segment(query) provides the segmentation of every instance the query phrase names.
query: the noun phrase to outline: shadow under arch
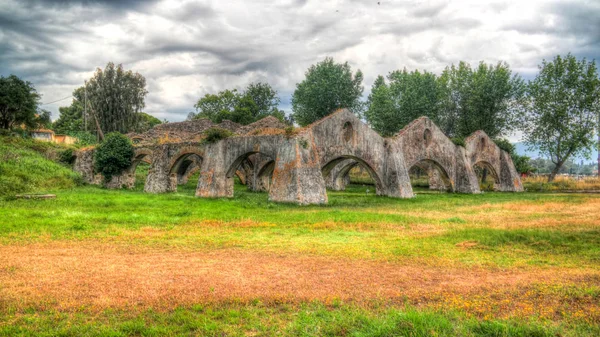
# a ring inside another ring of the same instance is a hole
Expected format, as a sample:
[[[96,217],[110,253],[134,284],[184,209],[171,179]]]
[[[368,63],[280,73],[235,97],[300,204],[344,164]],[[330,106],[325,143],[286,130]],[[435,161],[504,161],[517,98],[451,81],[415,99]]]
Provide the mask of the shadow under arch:
[[[365,168],[371,178],[375,182],[376,192],[378,196],[384,194],[384,187],[381,179],[375,171],[367,162],[360,158],[355,156],[349,155],[343,155],[336,158],[323,165],[321,170],[324,180],[330,178],[332,171],[336,166],[341,164],[342,162],[347,161],[343,169],[347,173],[352,168],[359,165]],[[348,159],[351,159],[355,161],[354,163],[349,162]],[[336,174],[341,174],[343,170],[339,170],[341,171]]]

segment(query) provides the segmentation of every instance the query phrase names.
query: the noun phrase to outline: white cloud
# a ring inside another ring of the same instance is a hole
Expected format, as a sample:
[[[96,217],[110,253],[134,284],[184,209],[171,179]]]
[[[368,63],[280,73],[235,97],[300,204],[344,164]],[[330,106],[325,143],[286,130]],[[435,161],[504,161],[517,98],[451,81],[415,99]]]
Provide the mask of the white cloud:
[[[569,52],[590,58],[600,56],[600,6],[588,1],[448,1],[385,0],[377,1],[340,0],[336,1],[299,0],[267,1],[158,1],[150,2],[128,1],[63,1],[7,0],[0,3],[0,75],[14,73],[34,83],[47,102],[67,96],[95,71],[111,60],[146,76],[149,92],[146,110],[158,117],[175,121],[184,119],[199,97],[227,88],[242,88],[252,81],[267,81],[280,92],[283,108],[289,110],[290,95],[308,67],[328,56],[362,70],[365,76],[365,96],[376,76],[398,69],[424,69],[438,73],[447,65],[463,60],[472,63],[506,61],[527,79],[533,77],[542,59]],[[48,107],[57,116],[58,106],[68,104],[68,100]]]

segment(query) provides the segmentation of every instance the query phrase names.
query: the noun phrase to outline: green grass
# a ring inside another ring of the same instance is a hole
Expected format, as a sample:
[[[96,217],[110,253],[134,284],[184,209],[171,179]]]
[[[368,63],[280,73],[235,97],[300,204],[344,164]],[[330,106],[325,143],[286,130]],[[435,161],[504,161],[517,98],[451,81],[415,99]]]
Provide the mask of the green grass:
[[[72,187],[68,185],[31,185],[58,194],[54,200],[0,200],[0,245],[20,245],[39,242],[62,241],[77,245],[98,242],[113,245],[148,247],[166,252],[175,250],[208,251],[229,248],[254,252],[325,256],[365,260],[393,261],[443,266],[488,268],[495,270],[513,268],[548,268],[597,269],[600,263],[600,232],[592,205],[598,205],[599,195],[528,193],[488,193],[472,195],[433,192],[419,188],[414,199],[398,199],[374,196],[372,186],[350,185],[346,191],[328,192],[329,204],[321,206],[300,206],[269,202],[267,193],[251,193],[243,185],[235,184],[235,197],[231,199],[204,199],[194,197],[197,175],[175,193],[157,195],[142,193],[147,166],[140,165],[136,173],[138,179],[133,190],[109,190],[94,186]],[[274,335],[297,336],[599,336],[599,322],[567,318],[554,320],[533,315],[510,319],[478,317],[456,308],[443,310],[430,307],[413,307],[400,303],[375,302],[371,305],[335,301],[324,303],[261,303],[260,298],[250,303],[231,302],[183,307],[161,311],[146,307],[137,310],[111,309],[98,312],[85,308],[62,311],[47,304],[25,309],[0,299],[0,336],[269,336]],[[534,294],[533,298],[542,298],[553,291],[565,298],[566,303],[587,303],[598,299],[598,280],[590,279],[586,284],[560,286]],[[57,172],[63,172],[63,167],[48,160],[29,145],[2,150],[2,154],[26,152],[25,158],[37,158],[46,165],[58,165]],[[460,244],[465,242],[474,243],[466,249]],[[152,235],[144,235],[146,228],[152,228]],[[10,270],[0,268],[0,273],[10,274]],[[27,160],[10,165],[23,165]]]
[[[267,193],[251,193],[244,186],[236,185],[234,199],[203,199],[194,197],[195,183],[193,179],[176,193],[157,195],[143,193],[141,184],[131,191],[116,191],[90,186],[69,190],[56,191],[58,197],[54,200],[18,200],[0,201],[0,243],[6,244],[44,240],[61,240],[108,239],[134,244],[189,249],[235,248],[269,251],[279,251],[386,260],[398,260],[420,258],[440,263],[450,260],[467,265],[505,267],[535,265],[574,266],[596,266],[600,261],[600,231],[596,226],[570,230],[569,219],[564,219],[566,228],[494,229],[481,220],[464,220],[470,216],[487,213],[486,209],[477,209],[482,205],[507,204],[525,202],[539,203],[556,202],[577,206],[592,197],[573,195],[491,193],[474,195],[423,193],[412,199],[395,199],[366,194],[367,187],[351,186],[343,192],[329,192],[329,205],[304,207],[269,202]],[[133,235],[145,226],[160,229],[161,235],[146,236]],[[219,221],[223,223],[207,232],[202,230],[202,221]],[[465,241],[475,241],[479,244],[472,249],[462,249],[456,245]],[[537,215],[542,220],[556,216],[541,212]],[[254,226],[237,226],[241,222],[256,222]],[[456,209],[463,209],[463,216],[457,216]],[[523,221],[527,223],[532,216],[528,215]],[[433,217],[432,210],[442,214]]]
[[[94,315],[84,312],[38,311],[15,313],[0,318],[0,336],[282,336],[482,336],[597,336],[600,332],[600,327],[576,322],[565,322],[558,324],[541,320],[480,320],[468,317],[456,311],[439,312],[408,307],[390,308],[386,306],[368,308],[342,304],[325,305],[318,303],[266,306],[257,301],[251,305],[225,304],[214,306],[196,306],[163,312],[147,310],[139,314],[117,310],[109,310]]]
[[[48,190],[65,189],[71,188],[81,183],[81,177],[68,168],[52,160],[58,156],[58,152],[66,148],[55,144],[28,139],[24,139],[12,137],[0,137],[0,197],[12,196],[19,193],[32,192],[44,192]]]

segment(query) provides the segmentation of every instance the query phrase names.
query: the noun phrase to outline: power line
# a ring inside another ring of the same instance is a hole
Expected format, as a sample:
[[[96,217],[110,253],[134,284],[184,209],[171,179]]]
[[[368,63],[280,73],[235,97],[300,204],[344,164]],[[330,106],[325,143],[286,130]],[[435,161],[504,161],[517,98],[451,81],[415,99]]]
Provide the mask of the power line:
[[[72,97],[71,95],[68,96],[58,100],[46,103],[42,103],[41,105],[46,105],[58,102]]]

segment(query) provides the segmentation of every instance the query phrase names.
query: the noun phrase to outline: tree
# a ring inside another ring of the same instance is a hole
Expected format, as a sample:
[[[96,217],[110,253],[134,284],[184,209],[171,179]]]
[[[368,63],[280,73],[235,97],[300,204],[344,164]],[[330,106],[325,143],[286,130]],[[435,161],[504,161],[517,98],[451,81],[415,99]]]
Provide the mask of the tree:
[[[324,117],[341,108],[347,108],[351,111],[360,115],[362,104],[360,100],[363,90],[362,84],[363,74],[359,69],[353,76],[351,68],[347,62],[342,64],[335,63],[332,58],[328,57],[325,60],[310,67],[305,74],[306,78],[300,83],[298,83],[295,91],[292,97],[292,104],[293,116],[296,122],[303,126],[307,125]]]
[[[145,105],[144,99],[148,92],[145,88],[146,84],[145,78],[138,73],[133,73],[131,70],[125,71],[122,65],[115,66],[111,61],[104,70],[98,68],[92,78],[86,83],[87,101],[91,110],[91,115],[95,122],[97,121],[99,134],[110,132],[117,132],[126,133],[135,129],[139,120],[139,113]]]
[[[250,83],[244,92],[240,93],[236,89],[222,91],[217,94],[208,94],[199,100],[195,106],[198,113],[192,113],[188,114],[188,119],[208,118],[215,123],[219,123],[225,120],[230,120],[237,123],[245,125],[252,123],[268,116],[273,116],[284,121],[285,115],[278,107],[280,100],[276,92],[269,84],[260,82],[256,83]]]
[[[104,140],[96,149],[94,156],[94,164],[96,171],[102,174],[106,181],[110,181],[112,176],[120,174],[131,165],[134,154],[135,151],[130,139],[124,135],[117,132],[107,134]]]
[[[55,132],[63,134],[71,134],[71,133],[84,131],[84,120],[83,116],[84,112],[85,92],[85,88],[82,86],[73,91],[73,99],[70,106],[64,107],[59,107],[59,117],[53,124],[53,128]],[[96,126],[90,121],[86,121],[88,130],[92,130]]]
[[[594,131],[597,126],[597,119],[600,112],[600,82],[595,61],[578,60],[570,53],[565,57],[557,56],[548,63],[545,59],[539,67],[540,71],[534,80],[530,82],[528,87],[529,105],[529,112],[525,118],[524,129],[526,143],[532,148],[537,148],[548,156],[555,165],[548,178],[549,182],[553,181],[556,175],[567,160],[572,156],[578,155],[589,156],[594,143],[593,139]]]
[[[451,137],[465,137],[478,130],[483,130],[492,138],[505,135],[519,127],[519,118],[523,113],[522,109],[526,90],[526,85],[520,76],[512,73],[508,64],[504,62],[500,62],[494,66],[481,62],[475,70],[471,69],[470,65],[461,61],[458,66],[447,67],[438,80],[440,93],[440,107],[439,122],[443,130]]]
[[[388,75],[389,87],[381,75],[377,78],[367,102],[368,107],[365,113],[365,117],[375,130],[385,137],[395,134],[412,121],[422,116],[427,116],[435,122],[439,122],[438,110],[440,92],[435,75],[426,71],[422,72],[417,71],[409,72],[405,69],[401,71],[394,71]]]
[[[142,133],[147,131],[153,128],[153,127],[162,123],[159,119],[153,116],[143,112],[139,113],[138,123],[136,127],[135,128],[135,132]]]
[[[389,86],[385,82],[384,77],[380,75],[376,79],[367,100],[367,108],[364,114],[365,118],[372,128],[383,136],[386,137],[391,136],[402,128],[396,116],[397,109],[395,108]]]
[[[0,129],[9,129],[23,125],[29,128],[36,128],[40,122],[38,115],[37,109],[40,97],[33,85],[29,81],[24,81],[15,75],[11,75],[7,77],[0,76]]]

